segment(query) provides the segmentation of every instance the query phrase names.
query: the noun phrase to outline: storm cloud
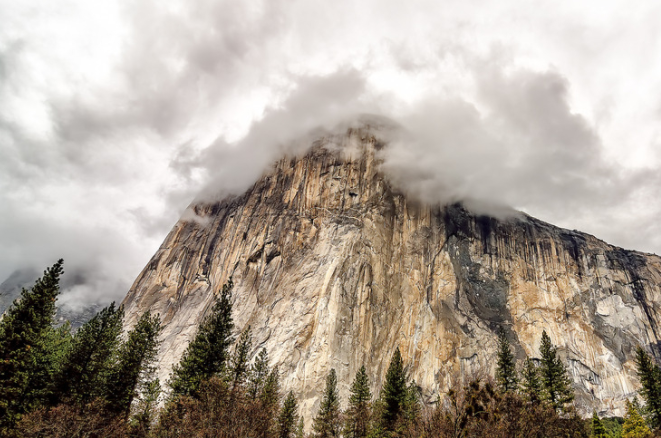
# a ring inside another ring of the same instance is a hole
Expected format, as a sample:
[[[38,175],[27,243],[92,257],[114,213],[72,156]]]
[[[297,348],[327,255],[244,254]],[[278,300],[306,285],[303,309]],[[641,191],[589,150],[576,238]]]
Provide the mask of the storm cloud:
[[[466,1],[264,1],[130,2],[69,0],[58,5],[37,1],[14,2],[0,0],[0,225],[0,280],[22,267],[41,270],[62,256],[71,281],[65,296],[76,302],[118,301],[190,202],[244,191],[280,156],[301,153],[314,135],[348,124],[364,113],[391,118],[401,128],[389,134],[383,169],[399,187],[424,201],[441,203],[463,200],[484,213],[503,214],[516,208],[558,225],[587,231],[616,245],[661,253],[659,122],[661,115],[661,62],[659,58],[661,6],[652,1],[628,2],[499,2],[498,6]]]

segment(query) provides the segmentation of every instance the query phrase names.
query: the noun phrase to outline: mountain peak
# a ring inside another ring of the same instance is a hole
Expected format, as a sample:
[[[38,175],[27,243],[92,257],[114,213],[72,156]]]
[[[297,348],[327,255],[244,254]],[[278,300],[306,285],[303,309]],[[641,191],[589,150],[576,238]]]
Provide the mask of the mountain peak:
[[[234,281],[234,317],[237,330],[251,325],[256,347],[265,347],[283,374],[282,386],[295,392],[307,419],[317,409],[323,381],[331,367],[337,370],[340,393],[346,397],[352,377],[363,364],[372,376],[384,377],[391,352],[399,347],[414,379],[423,387],[425,399],[432,400],[454,380],[479,372],[493,372],[498,330],[505,330],[519,359],[538,355],[541,332],[546,329],[569,368],[583,413],[598,410],[622,415],[625,400],[637,387],[633,363],[634,347],[642,344],[658,355],[661,258],[615,248],[591,236],[558,228],[524,215],[503,219],[472,213],[461,204],[433,205],[411,198],[395,188],[382,170],[380,154],[384,147],[370,124],[346,127],[346,134],[324,135],[303,155],[282,159],[244,193],[220,201],[196,203],[174,228],[135,282],[124,301],[129,326],[147,309],[162,316],[164,329],[159,366],[162,380],[179,359],[218,291],[231,275]]]

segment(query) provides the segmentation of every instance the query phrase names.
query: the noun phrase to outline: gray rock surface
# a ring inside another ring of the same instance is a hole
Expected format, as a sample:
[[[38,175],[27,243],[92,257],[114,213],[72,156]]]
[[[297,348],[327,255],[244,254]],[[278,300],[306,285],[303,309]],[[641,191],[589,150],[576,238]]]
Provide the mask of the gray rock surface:
[[[624,399],[633,395],[638,387],[633,359],[635,346],[641,344],[659,358],[659,309],[661,305],[661,257],[620,249],[583,233],[561,229],[524,215],[506,221],[472,214],[459,205],[440,207],[421,204],[397,191],[379,169],[379,152],[383,146],[370,129],[350,129],[339,141],[319,140],[305,156],[283,160],[244,194],[215,203],[192,205],[190,214],[177,223],[151,261],[140,274],[124,301],[129,326],[147,309],[161,314],[164,326],[159,365],[161,379],[166,380],[173,364],[177,362],[218,292],[231,275],[234,280],[234,317],[238,331],[250,324],[254,332],[255,350],[264,346],[281,371],[283,388],[293,389],[307,418],[316,411],[327,372],[335,367],[344,404],[356,371],[365,363],[377,394],[394,348],[399,347],[412,375],[430,401],[458,378],[480,372],[494,373],[498,328],[504,327],[519,360],[527,356],[538,357],[541,334],[545,328],[568,366],[582,411],[623,415]]]

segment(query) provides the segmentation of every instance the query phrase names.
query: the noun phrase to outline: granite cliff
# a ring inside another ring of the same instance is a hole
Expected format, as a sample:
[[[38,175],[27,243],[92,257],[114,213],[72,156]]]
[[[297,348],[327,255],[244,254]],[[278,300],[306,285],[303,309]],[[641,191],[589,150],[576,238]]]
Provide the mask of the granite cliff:
[[[633,357],[637,344],[660,356],[661,257],[617,248],[581,232],[564,230],[522,214],[506,220],[472,214],[460,205],[438,206],[424,205],[396,190],[380,170],[380,152],[385,145],[365,126],[329,140],[317,140],[304,156],[284,159],[243,194],[212,203],[196,203],[190,207],[192,213],[178,222],[135,282],[124,301],[129,326],[146,310],[160,313],[164,326],[159,362],[161,378],[165,381],[173,364],[177,362],[218,291],[231,275],[234,281],[234,318],[238,330],[251,325],[256,348],[267,347],[273,364],[279,364],[283,387],[294,390],[307,417],[316,410],[326,374],[335,367],[345,402],[351,380],[363,363],[372,376],[383,377],[394,349],[399,346],[411,373],[430,400],[459,376],[494,370],[498,328],[504,328],[519,358],[538,355],[542,329],[548,332],[570,371],[583,413],[595,408],[603,414],[623,414],[624,397],[632,396],[638,388]]]

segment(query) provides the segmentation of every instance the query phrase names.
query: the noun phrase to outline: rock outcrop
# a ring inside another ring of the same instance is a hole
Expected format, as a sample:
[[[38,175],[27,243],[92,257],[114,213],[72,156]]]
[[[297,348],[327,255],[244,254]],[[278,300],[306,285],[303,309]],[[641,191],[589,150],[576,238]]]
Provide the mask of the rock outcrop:
[[[638,387],[633,359],[635,347],[640,344],[660,356],[661,257],[620,249],[581,232],[563,230],[525,215],[505,220],[471,214],[459,204],[442,207],[421,204],[397,191],[379,169],[380,149],[384,147],[368,128],[353,129],[340,139],[344,146],[320,140],[302,157],[281,160],[244,194],[213,203],[199,203],[190,207],[195,214],[179,221],[131,288],[124,302],[129,326],[146,310],[160,313],[164,326],[159,362],[161,377],[165,381],[173,364],[177,362],[224,282],[234,277],[234,318],[238,330],[252,326],[255,349],[266,346],[273,364],[279,364],[284,388],[294,390],[307,417],[316,410],[327,373],[336,368],[341,396],[346,401],[350,382],[363,363],[376,379],[373,390],[376,394],[394,349],[399,346],[412,375],[430,400],[463,374],[494,371],[498,328],[504,328],[519,359],[538,356],[541,333],[546,329],[572,374],[581,410],[622,415],[625,397],[631,397]]]

